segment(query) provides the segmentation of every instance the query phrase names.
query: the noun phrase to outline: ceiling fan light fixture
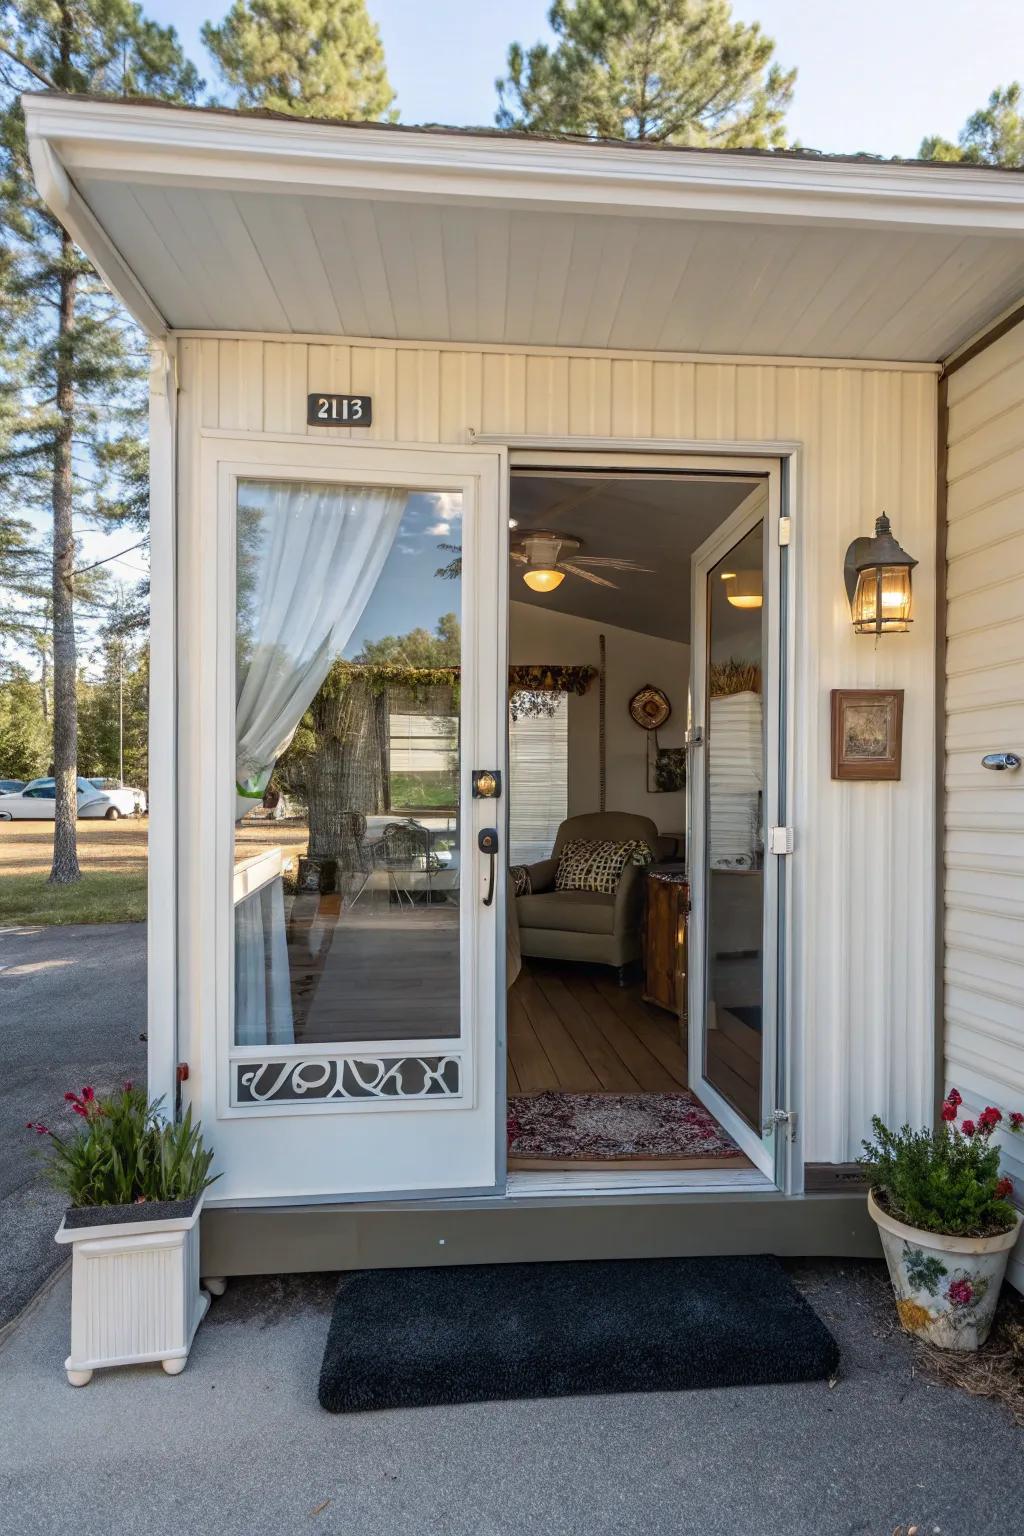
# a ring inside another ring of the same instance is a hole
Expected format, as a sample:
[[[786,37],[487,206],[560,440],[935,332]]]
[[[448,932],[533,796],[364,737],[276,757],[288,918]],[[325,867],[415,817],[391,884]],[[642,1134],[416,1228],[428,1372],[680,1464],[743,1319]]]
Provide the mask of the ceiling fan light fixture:
[[[735,572],[726,590],[726,596],[730,605],[742,609],[760,609],[763,603],[762,573],[756,569]]]
[[[564,581],[564,573],[552,567],[531,566],[523,574],[523,579],[526,585],[532,590],[539,593],[551,593]]]

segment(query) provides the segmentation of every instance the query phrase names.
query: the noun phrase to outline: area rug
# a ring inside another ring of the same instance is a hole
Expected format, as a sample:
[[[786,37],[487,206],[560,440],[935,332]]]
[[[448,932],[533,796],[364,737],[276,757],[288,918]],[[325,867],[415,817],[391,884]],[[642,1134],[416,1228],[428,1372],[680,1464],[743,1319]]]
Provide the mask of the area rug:
[[[738,1257],[488,1265],[365,1271],[341,1279],[319,1379],[319,1403],[334,1413],[518,1399],[790,1383],[832,1378],[840,1356],[835,1340],[773,1257]]]
[[[549,1091],[536,1095],[510,1097],[508,1108],[508,1153],[510,1160],[541,1159],[581,1161],[666,1160],[690,1159],[715,1161],[741,1158],[740,1149],[692,1093],[685,1090],[669,1093],[606,1094]]]

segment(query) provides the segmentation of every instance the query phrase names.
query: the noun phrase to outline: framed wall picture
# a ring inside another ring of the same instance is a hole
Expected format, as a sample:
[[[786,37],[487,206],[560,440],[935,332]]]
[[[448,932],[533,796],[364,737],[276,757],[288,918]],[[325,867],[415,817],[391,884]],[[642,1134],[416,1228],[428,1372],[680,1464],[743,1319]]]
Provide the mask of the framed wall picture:
[[[903,689],[867,690],[835,689],[831,691],[831,775],[834,780],[855,781],[897,781],[901,776]]]

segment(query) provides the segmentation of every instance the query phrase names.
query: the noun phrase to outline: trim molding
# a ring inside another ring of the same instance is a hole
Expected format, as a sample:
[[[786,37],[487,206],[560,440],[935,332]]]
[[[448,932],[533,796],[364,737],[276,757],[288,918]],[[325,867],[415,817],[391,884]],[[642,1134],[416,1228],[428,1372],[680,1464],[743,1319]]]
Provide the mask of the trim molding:
[[[977,337],[969,341],[943,364],[940,377],[944,380],[959,370],[1024,321],[1024,300],[1020,300]]]
[[[863,1170],[857,1163],[830,1164],[824,1163],[812,1163],[804,1165],[805,1192],[809,1194],[838,1194],[863,1196],[867,1188]]]
[[[944,970],[946,745],[947,718],[946,713],[948,479],[948,374],[942,374],[938,386],[936,458],[936,504],[934,671],[935,699],[935,886],[934,935],[934,1001],[933,1124],[937,1124],[945,1084],[945,979]]]

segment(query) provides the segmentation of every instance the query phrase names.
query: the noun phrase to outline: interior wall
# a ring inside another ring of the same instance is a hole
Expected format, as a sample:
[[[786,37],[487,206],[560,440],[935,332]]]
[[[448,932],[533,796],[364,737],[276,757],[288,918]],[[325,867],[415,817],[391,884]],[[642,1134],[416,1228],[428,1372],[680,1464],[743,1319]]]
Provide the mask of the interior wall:
[[[856,1158],[874,1112],[893,1122],[925,1123],[932,1113],[935,1049],[935,746],[936,370],[930,367],[714,360],[535,347],[224,338],[181,336],[179,520],[212,517],[212,509],[194,507],[196,454],[203,428],[245,435],[344,441],[465,446],[475,434],[670,442],[680,448],[794,444],[791,561],[795,644],[789,762],[796,850],[789,864],[792,895],[789,992],[793,1049],[788,1107],[799,1111],[805,1161],[843,1163]],[[880,510],[888,510],[897,539],[920,562],[914,574],[915,620],[910,634],[874,641],[853,635],[842,578],[844,554],[851,539],[870,532]],[[904,688],[903,778],[898,784],[836,783],[830,777],[829,692],[832,688]],[[374,424],[365,430],[308,426],[306,395],[324,390],[371,394]],[[202,678],[209,658],[194,653],[186,621],[180,631],[179,678]],[[189,614],[190,581],[201,581],[202,565],[181,574],[182,614]],[[190,708],[183,681],[180,707]]]
[[[683,746],[689,673],[689,646],[560,612],[528,602],[512,600],[509,605],[509,658],[511,664],[600,665],[599,635],[606,635],[606,808],[649,816],[663,833],[685,832],[685,792],[649,793],[647,789],[647,732],[636,725],[628,713],[629,698],[649,682],[668,694],[673,714],[657,736],[662,747]],[[585,696],[570,696],[568,720],[569,749],[569,815],[574,815],[599,809],[599,690],[596,678]]]

